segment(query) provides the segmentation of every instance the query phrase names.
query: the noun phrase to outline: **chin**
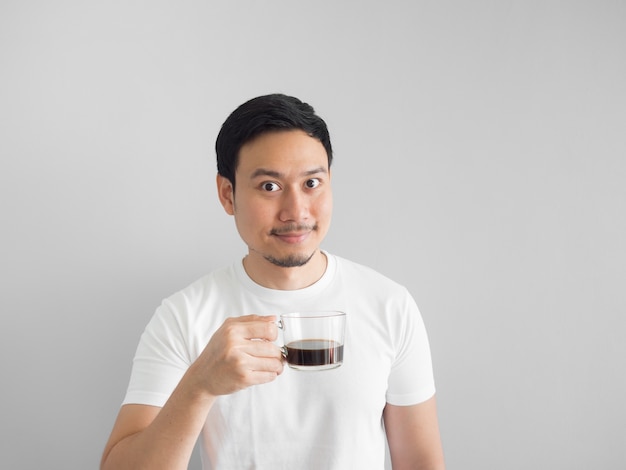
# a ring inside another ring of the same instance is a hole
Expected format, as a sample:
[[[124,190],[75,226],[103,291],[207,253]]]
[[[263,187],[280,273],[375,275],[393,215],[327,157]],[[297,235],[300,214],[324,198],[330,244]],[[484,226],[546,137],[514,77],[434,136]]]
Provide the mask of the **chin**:
[[[293,254],[284,256],[276,257],[268,255],[264,258],[271,263],[277,266],[287,268],[301,267],[307,264],[314,256],[316,251],[309,255],[301,254]]]

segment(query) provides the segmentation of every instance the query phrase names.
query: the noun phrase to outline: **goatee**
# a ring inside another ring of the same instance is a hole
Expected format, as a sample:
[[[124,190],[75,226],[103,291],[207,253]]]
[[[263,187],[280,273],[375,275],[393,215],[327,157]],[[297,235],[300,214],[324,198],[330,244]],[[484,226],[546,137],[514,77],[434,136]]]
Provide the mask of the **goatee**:
[[[315,253],[315,250],[310,256],[298,255],[290,255],[284,258],[276,258],[272,256],[265,256],[266,260],[277,266],[287,268],[300,267],[305,265],[311,260]]]

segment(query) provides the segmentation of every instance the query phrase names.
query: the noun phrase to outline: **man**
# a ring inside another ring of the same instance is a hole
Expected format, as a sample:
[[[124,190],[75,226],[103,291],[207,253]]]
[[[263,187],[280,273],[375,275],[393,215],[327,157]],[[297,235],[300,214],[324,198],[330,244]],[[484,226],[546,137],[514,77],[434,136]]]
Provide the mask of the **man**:
[[[226,119],[216,141],[218,166],[217,193],[226,212],[233,216],[239,233],[249,250],[244,259],[212,273],[164,301],[147,327],[138,346],[128,391],[102,458],[101,469],[186,469],[194,446],[199,436],[205,469],[383,469],[386,433],[394,469],[444,469],[438,426],[430,352],[425,329],[415,302],[404,288],[369,269],[322,251],[320,247],[329,227],[332,209],[331,174],[332,148],[325,123],[308,104],[284,95],[267,95],[245,102]],[[276,324],[277,314],[321,309],[347,312],[347,333],[343,366],[330,371],[302,372],[284,368]]]

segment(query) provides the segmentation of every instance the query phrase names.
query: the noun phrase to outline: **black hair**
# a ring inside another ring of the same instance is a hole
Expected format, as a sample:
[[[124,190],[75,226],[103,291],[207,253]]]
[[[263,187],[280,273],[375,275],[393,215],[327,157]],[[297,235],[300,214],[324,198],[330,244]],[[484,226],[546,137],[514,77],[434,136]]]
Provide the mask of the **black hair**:
[[[319,140],[325,148],[327,154],[329,168],[332,161],[332,150],[329,133],[326,124],[323,119],[316,114],[313,107],[297,98],[281,94],[271,94],[254,98],[244,103],[231,113],[223,124],[217,137],[215,146],[217,157],[217,167],[218,173],[229,180],[235,188],[235,173],[237,168],[240,148],[246,143],[262,134],[269,132],[293,130],[302,130],[310,136]]]

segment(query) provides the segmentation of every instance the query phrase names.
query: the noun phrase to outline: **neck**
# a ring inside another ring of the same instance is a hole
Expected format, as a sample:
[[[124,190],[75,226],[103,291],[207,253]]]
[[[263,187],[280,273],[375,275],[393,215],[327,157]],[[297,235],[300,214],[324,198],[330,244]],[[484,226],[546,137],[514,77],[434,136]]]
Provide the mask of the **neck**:
[[[319,280],[323,275],[326,269],[327,263],[326,256],[318,249],[311,258],[305,265],[297,267],[281,267],[274,264],[255,253],[251,253],[243,259],[243,263],[245,271],[252,280],[263,287],[279,290],[297,290],[310,286]]]

